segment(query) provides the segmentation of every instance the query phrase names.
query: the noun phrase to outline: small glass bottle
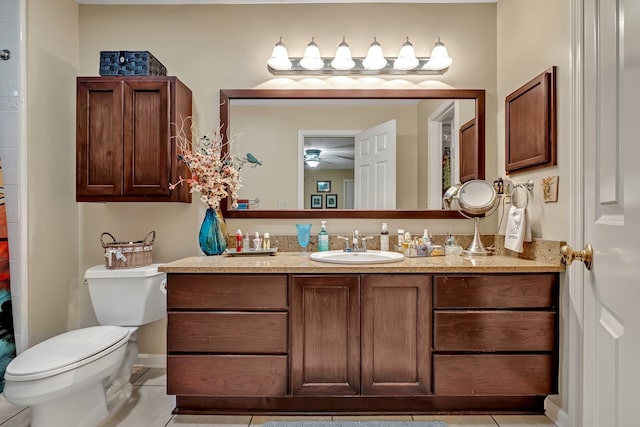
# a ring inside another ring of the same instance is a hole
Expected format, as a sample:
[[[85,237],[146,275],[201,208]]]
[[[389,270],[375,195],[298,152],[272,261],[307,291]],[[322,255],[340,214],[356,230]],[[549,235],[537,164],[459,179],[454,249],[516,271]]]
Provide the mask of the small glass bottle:
[[[398,229],[397,232],[397,251],[399,252],[403,252],[404,231],[404,230],[405,229]]]
[[[387,227],[387,223],[382,223],[382,229],[380,237],[380,250],[383,251],[389,251],[389,233]]]
[[[270,248],[270,234],[267,232],[266,231],[263,235],[263,249],[265,250],[269,250]]]
[[[239,228],[236,233],[236,252],[241,252],[243,248],[243,235],[241,230]]]

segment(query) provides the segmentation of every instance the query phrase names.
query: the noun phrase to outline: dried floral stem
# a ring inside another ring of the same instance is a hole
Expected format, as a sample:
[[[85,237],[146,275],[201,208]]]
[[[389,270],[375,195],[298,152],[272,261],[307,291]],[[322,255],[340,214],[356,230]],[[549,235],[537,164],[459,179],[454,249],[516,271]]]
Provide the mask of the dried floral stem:
[[[183,120],[174,137],[178,153],[178,158],[186,164],[191,173],[191,177],[187,178],[179,177],[178,183],[170,183],[170,190],[185,183],[189,184],[191,193],[196,192],[200,193],[201,200],[213,209],[219,209],[221,200],[230,196],[233,208],[237,205],[238,191],[241,186],[241,180],[240,172],[243,162],[235,158],[229,149],[230,141],[224,142],[221,123],[210,134],[204,133],[194,124],[192,116]]]

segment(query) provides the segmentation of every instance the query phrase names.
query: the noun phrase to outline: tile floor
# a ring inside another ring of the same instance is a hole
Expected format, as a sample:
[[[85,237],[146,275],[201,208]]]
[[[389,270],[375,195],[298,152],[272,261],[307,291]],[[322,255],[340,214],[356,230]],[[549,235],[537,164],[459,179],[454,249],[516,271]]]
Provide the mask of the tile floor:
[[[292,417],[252,416],[207,416],[171,415],[175,402],[173,396],[166,395],[166,377],[164,369],[136,369],[132,378],[134,389],[131,401],[102,427],[256,427],[271,419],[292,419]],[[555,424],[543,415],[527,416],[496,415],[441,416],[406,415],[404,416],[355,417],[351,416],[295,417],[295,419],[336,419],[346,420],[379,419],[421,420],[440,420],[445,422],[451,427],[551,427]],[[30,409],[17,408],[9,403],[0,394],[0,427],[28,427],[30,423]]]

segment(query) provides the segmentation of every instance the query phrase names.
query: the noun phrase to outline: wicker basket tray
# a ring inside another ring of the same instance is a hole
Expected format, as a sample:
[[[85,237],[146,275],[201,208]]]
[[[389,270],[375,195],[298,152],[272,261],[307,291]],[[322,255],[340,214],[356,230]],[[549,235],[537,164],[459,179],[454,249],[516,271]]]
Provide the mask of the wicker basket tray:
[[[113,235],[107,232],[103,232],[100,237],[101,244],[105,251],[105,265],[107,269],[112,269],[133,268],[146,266],[152,263],[152,246],[155,239],[155,231],[151,230],[143,240],[132,242],[118,242]],[[112,242],[104,242],[105,235],[111,238]]]

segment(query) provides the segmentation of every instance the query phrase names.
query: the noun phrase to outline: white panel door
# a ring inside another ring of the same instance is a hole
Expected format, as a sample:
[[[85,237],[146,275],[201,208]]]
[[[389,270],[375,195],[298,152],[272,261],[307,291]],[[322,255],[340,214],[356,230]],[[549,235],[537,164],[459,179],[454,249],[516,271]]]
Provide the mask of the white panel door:
[[[356,190],[355,195],[355,209],[367,210],[378,209],[396,209],[396,120],[391,120],[366,130],[355,136],[355,157],[354,161],[355,183]]]
[[[592,242],[595,254],[591,272],[584,271],[582,417],[575,425],[598,427],[628,427],[640,425],[638,400],[640,381],[640,263],[638,247],[640,236],[640,143],[638,129],[640,112],[640,0],[584,0],[584,84],[583,88],[584,112],[582,133],[584,142],[584,242]],[[584,267],[573,265],[572,269]]]

